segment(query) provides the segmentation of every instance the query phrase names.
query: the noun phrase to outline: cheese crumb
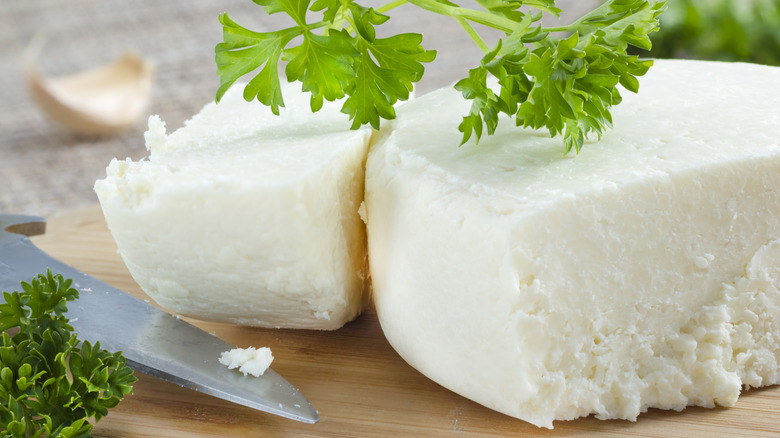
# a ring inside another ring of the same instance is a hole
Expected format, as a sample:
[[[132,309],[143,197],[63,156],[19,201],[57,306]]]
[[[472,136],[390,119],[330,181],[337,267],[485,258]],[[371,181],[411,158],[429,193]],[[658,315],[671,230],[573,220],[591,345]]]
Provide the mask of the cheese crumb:
[[[365,202],[364,201],[360,203],[360,205],[358,211],[359,216],[363,223],[368,224],[366,208]]]
[[[709,268],[710,264],[714,260],[714,256],[711,254],[707,254],[703,256],[699,256],[694,259],[694,263],[698,269],[705,269]]]
[[[274,358],[269,347],[262,347],[258,349],[251,347],[245,349],[237,348],[222,353],[219,359],[220,364],[224,365],[231,369],[239,368],[239,371],[245,375],[250,374],[256,377],[263,375],[265,371],[269,368]]]
[[[148,130],[144,135],[147,150],[160,149],[165,149],[167,135],[166,134],[166,127],[165,122],[161,119],[159,115],[151,115],[148,120]]]

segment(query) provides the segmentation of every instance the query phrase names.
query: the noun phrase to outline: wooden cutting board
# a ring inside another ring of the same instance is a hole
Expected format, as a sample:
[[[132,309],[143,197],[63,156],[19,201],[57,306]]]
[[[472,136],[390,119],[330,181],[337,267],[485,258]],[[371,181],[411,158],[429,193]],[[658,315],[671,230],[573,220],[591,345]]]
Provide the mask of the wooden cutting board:
[[[319,411],[321,421],[311,426],[243,407],[140,374],[132,394],[97,425],[96,436],[115,437],[231,437],[278,436],[356,437],[377,436],[399,437],[440,436],[570,436],[712,437],[716,436],[743,437],[780,436],[780,387],[753,389],[743,394],[735,407],[710,409],[690,408],[680,412],[653,410],[641,416],[637,422],[597,420],[591,417],[567,422],[556,422],[554,430],[539,429],[529,424],[493,411],[453,393],[428,379],[404,362],[385,340],[373,309],[336,332],[254,329],[189,320],[194,324],[237,346],[269,346],[274,354],[273,368],[302,391]],[[75,267],[138,297],[147,298],[130,276],[117,253],[115,244],[107,229],[98,206],[73,211],[49,221],[47,234],[32,239],[41,249]]]

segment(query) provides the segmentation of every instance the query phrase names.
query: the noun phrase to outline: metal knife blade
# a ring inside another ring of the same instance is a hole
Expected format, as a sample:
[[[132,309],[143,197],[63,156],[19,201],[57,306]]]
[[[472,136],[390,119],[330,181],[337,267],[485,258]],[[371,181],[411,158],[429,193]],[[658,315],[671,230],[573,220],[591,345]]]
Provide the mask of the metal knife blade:
[[[73,286],[80,291],[80,299],[68,303],[68,318],[81,340],[99,341],[104,349],[123,352],[129,366],[138,371],[226,400],[284,417],[307,423],[316,423],[319,419],[317,411],[299,391],[277,373],[269,369],[259,378],[245,376],[234,370],[229,370],[217,362],[220,354],[235,347],[226,342],[145,302],[52,258],[35,246],[25,235],[41,234],[45,228],[45,221],[39,217],[0,214],[0,291],[20,290],[20,281],[30,282],[38,273],[45,273],[48,267],[54,273],[73,279]]]

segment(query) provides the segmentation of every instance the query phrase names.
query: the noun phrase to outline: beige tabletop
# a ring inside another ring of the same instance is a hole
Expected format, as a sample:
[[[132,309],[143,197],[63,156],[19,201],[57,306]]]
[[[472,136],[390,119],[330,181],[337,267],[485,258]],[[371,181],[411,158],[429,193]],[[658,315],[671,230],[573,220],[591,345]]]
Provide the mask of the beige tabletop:
[[[147,114],[159,114],[167,123],[169,131],[176,129],[214,97],[218,84],[213,57],[215,44],[221,41],[221,27],[216,17],[225,10],[240,23],[257,30],[273,30],[279,26],[277,17],[264,16],[261,8],[248,0],[126,0],[70,0],[64,3],[45,0],[0,0],[0,146],[0,211],[50,216],[97,201],[92,189],[94,181],[104,176],[106,166],[113,157],[139,159],[146,155],[143,139]],[[54,123],[33,102],[25,83],[22,60],[24,50],[37,35],[46,41],[37,59],[42,74],[54,76],[71,74],[109,62],[131,49],[151,61],[155,69],[150,102],[145,113],[129,128],[116,136],[101,138],[71,133]],[[437,60],[427,67],[426,75],[418,85],[418,94],[449,84],[465,76],[468,69],[478,63],[480,52],[463,30],[447,17],[440,17],[405,4],[391,12],[391,20],[380,28],[388,32],[423,31],[425,48],[438,50]],[[598,0],[565,0],[557,3],[568,12],[560,20],[569,22]]]

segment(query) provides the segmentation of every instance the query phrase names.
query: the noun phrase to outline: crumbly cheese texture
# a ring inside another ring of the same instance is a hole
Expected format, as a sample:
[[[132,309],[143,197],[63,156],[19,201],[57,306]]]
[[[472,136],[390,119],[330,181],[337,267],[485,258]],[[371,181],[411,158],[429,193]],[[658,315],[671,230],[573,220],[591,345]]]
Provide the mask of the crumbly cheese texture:
[[[258,349],[252,347],[247,348],[236,348],[222,353],[218,359],[220,364],[224,365],[230,369],[238,368],[239,371],[245,375],[249,374],[258,377],[264,374],[271,364],[274,358],[269,347],[262,347]]]
[[[352,132],[338,105],[327,103],[320,112],[311,113],[307,95],[289,85],[283,89],[286,106],[278,117],[258,102],[246,102],[241,95],[244,86],[236,84],[218,104],[208,104],[183,127],[168,135],[160,117],[151,116],[145,138],[150,157],[141,161],[113,160],[108,167],[106,179],[96,181],[95,188],[109,227],[132,277],[155,301],[172,312],[202,319],[256,326],[319,329],[335,329],[357,316],[366,305],[366,235],[358,210],[363,198],[365,157],[372,131],[367,128]]]
[[[367,164],[366,207],[374,300],[381,325],[390,343],[410,364],[438,383],[486,406],[546,428],[554,422],[593,414],[600,419],[634,419],[650,407],[679,410],[687,406],[734,405],[742,388],[778,384],[780,377],[780,69],[753,65],[660,60],[641,81],[640,94],[624,93],[624,102],[613,110],[615,128],[576,155],[563,156],[561,140],[540,132],[515,129],[504,119],[496,135],[459,147],[458,123],[470,108],[453,89],[442,89],[406,104],[370,150]]]

